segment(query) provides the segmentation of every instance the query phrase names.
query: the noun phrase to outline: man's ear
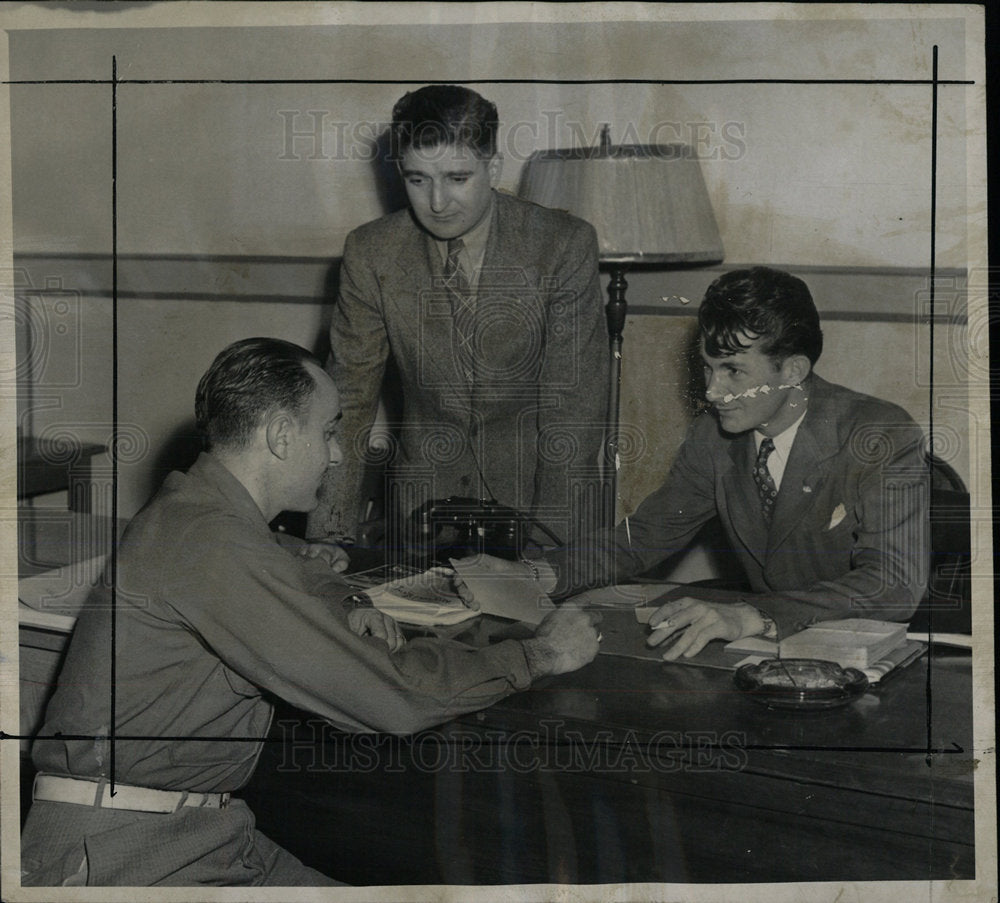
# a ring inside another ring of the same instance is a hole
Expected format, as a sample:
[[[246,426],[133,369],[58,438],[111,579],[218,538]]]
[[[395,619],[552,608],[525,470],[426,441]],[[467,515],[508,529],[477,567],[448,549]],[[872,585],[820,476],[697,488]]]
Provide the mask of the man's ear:
[[[488,173],[491,187],[496,189],[499,184],[503,166],[503,159],[501,154],[497,151],[490,159],[488,163]]]
[[[800,385],[808,376],[811,371],[811,363],[808,357],[802,354],[793,354],[786,358],[782,364],[781,369],[781,373],[782,383],[786,385]]]
[[[292,437],[295,425],[294,419],[288,412],[279,410],[268,419],[265,427],[265,431],[268,448],[275,457],[284,460],[288,457],[290,446],[290,441]]]

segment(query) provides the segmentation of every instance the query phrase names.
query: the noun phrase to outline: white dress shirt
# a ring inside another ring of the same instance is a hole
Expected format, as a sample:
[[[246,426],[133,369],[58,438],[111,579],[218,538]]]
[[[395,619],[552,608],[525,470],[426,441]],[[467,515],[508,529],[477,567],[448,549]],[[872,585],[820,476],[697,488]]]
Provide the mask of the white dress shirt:
[[[774,448],[767,461],[767,466],[776,487],[780,490],[782,479],[797,431],[805,415],[804,411],[796,420],[796,421],[776,436],[771,437]],[[761,443],[765,437],[760,431],[754,430],[755,449],[759,452]]]

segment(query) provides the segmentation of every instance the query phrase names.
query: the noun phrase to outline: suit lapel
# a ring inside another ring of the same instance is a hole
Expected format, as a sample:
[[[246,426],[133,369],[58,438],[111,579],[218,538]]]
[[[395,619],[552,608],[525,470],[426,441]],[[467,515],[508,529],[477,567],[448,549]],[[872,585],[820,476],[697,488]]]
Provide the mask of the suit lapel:
[[[809,392],[811,396],[806,414],[796,434],[782,480],[776,503],[774,516],[769,534],[770,548],[778,548],[812,507],[818,490],[826,478],[830,460],[838,450],[836,438],[836,413],[831,411],[825,382],[814,376]]]
[[[770,528],[765,524],[756,487],[752,474],[756,453],[752,430],[730,442],[729,453],[733,466],[722,478],[730,520],[744,547],[763,567],[771,551],[779,547],[812,507],[816,494],[826,477],[830,460],[838,452],[837,427],[839,412],[833,409],[828,383],[814,375],[811,381],[809,407],[796,435],[782,479]]]
[[[495,193],[493,220],[484,255],[479,283],[480,293],[484,288],[496,291],[509,290],[509,296],[504,292],[505,300],[522,305],[524,290],[537,290],[539,286],[539,271],[535,262],[537,258],[537,244],[547,233],[538,233],[531,222],[518,215],[517,202],[498,192]]]
[[[769,547],[775,548],[781,545],[792,530],[812,507],[815,496],[814,491],[821,483],[825,475],[826,464],[822,450],[818,445],[815,437],[803,421],[796,435],[782,479],[775,506],[774,514],[769,534]]]
[[[431,237],[418,225],[411,211],[407,210],[399,219],[395,228],[385,239],[386,248],[392,248],[392,263],[395,269],[395,278],[405,279],[411,285],[420,285],[420,278],[427,280],[427,287],[430,287],[429,275],[443,275],[443,264]]]
[[[456,364],[454,330],[450,296],[443,286],[443,262],[435,240],[417,224],[411,213],[401,222],[399,238],[394,242],[398,249],[394,257],[392,270],[387,270],[389,281],[383,292],[387,321],[396,324],[395,328],[407,331],[420,363],[421,379],[426,379],[433,385],[445,387],[443,405],[468,410],[470,387],[464,380]]]
[[[729,447],[729,453],[732,460],[732,467],[722,478],[725,494],[726,504],[731,522],[744,547],[763,567],[768,545],[768,534],[752,472],[756,455],[752,432],[748,432],[734,440]]]

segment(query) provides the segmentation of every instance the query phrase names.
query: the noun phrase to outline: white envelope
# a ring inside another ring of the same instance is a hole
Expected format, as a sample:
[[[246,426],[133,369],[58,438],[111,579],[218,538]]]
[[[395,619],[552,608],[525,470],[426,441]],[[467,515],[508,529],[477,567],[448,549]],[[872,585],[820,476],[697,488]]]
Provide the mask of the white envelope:
[[[555,607],[549,596],[540,590],[535,580],[529,576],[502,575],[487,571],[473,559],[458,560],[451,559],[452,566],[474,595],[479,611],[536,625]]]

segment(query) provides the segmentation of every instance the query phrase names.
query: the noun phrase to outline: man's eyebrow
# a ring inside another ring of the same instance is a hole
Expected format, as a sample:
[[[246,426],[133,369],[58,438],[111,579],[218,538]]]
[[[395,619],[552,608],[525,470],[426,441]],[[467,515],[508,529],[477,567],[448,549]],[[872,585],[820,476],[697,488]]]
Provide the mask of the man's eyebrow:
[[[451,177],[458,176],[470,176],[475,173],[475,169],[454,169],[445,171],[443,175]],[[404,177],[413,175],[424,176],[429,175],[422,170],[411,168],[403,168],[401,171]]]
[[[716,361],[722,364],[737,362],[737,363],[745,359],[745,352],[738,352],[716,356],[709,355],[702,352],[700,354],[702,361],[708,362],[712,361]]]

